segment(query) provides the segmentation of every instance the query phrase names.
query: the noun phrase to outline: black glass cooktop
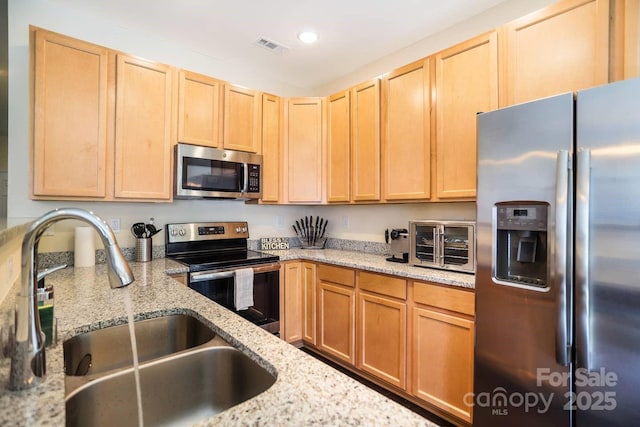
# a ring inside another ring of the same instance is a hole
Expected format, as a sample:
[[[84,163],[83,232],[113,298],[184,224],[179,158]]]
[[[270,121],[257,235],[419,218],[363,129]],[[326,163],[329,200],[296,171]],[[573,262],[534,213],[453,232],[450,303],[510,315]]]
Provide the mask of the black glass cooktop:
[[[219,269],[237,267],[274,262],[279,261],[279,256],[251,250],[235,250],[231,251],[218,251],[206,253],[190,254],[186,254],[169,257],[188,266],[191,272],[215,270]]]

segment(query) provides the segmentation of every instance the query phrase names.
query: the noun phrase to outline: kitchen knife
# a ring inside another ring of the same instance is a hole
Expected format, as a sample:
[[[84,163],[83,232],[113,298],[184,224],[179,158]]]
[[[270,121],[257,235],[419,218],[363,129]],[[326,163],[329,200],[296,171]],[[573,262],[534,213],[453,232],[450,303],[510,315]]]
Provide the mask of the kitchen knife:
[[[319,231],[319,223],[320,219],[319,216],[316,216],[315,226],[314,230],[313,239],[313,245],[315,246],[317,239]]]
[[[298,220],[296,220],[296,224],[300,233],[299,236],[302,238],[304,238],[304,233],[303,229],[300,224]]]
[[[327,223],[328,225],[328,220],[326,220],[324,224],[323,229],[321,234],[321,238],[324,237],[326,229]]]

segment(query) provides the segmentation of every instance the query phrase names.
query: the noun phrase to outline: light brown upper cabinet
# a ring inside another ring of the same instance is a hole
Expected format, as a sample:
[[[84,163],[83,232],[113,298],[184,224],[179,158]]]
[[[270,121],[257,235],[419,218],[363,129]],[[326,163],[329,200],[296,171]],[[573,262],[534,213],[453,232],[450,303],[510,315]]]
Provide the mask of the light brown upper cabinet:
[[[281,157],[281,102],[280,98],[274,95],[264,93],[262,96],[262,129],[261,133],[263,162],[262,167],[262,202],[279,202],[280,196],[280,187]]]
[[[31,29],[35,69],[34,76],[33,180],[32,193],[34,199],[59,198],[79,198],[102,199],[112,192],[109,178],[113,173],[111,165],[113,160],[111,152],[113,145],[108,128],[112,105],[109,101],[113,86],[107,76],[114,71],[113,63],[109,61],[109,51],[105,48],[39,29]]]
[[[286,124],[285,147],[285,156],[287,160],[286,175],[286,187],[287,203],[321,203],[323,199],[323,125],[322,98],[291,98],[287,100],[285,115]]]
[[[327,122],[327,201],[330,203],[350,201],[350,147],[351,143],[350,128],[350,91],[344,91],[328,97],[326,118]]]
[[[380,200],[380,82],[377,78],[352,88],[351,93],[351,186],[352,200],[356,202],[364,201],[371,202]]]
[[[222,136],[222,114],[223,82],[204,75],[183,70],[179,71],[178,140],[180,142],[211,147],[221,147]]]
[[[392,72],[382,80],[382,178],[383,198],[388,201],[415,200],[428,200],[431,195],[430,189],[431,183],[430,107],[429,84],[430,76],[428,58],[403,67]]]
[[[175,71],[172,67],[118,53],[117,58],[116,81],[115,169],[115,198],[162,200],[172,200],[172,148],[174,139],[172,132],[175,117],[173,115],[175,100]]]
[[[251,152],[258,152],[260,123],[259,114],[260,101],[259,92],[249,89],[225,83],[224,107],[223,148],[228,149]]]
[[[498,107],[498,62],[497,35],[495,31],[475,38],[443,51],[435,55],[435,78],[436,154],[436,190],[438,199],[471,199],[476,197],[476,116],[478,112],[490,111]]]
[[[611,29],[612,39],[611,65],[610,80],[614,81],[632,78],[640,76],[640,0],[615,0],[610,3],[611,10],[610,12],[613,16]]]
[[[500,62],[504,68],[500,71],[503,78],[500,89],[501,106],[520,103],[569,91],[573,91],[607,83],[609,70],[609,0],[564,0],[512,22],[502,28]]]

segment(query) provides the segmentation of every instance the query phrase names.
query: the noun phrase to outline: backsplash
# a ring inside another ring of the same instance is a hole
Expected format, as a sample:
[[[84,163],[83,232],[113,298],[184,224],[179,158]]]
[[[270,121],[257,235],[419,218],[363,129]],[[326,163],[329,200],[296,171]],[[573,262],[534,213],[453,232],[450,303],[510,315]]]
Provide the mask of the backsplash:
[[[390,246],[386,243],[362,241],[344,239],[328,238],[324,249],[332,249],[350,251],[354,251],[379,255],[384,255],[388,254],[390,250]],[[38,269],[44,269],[63,264],[74,265],[74,255],[73,251],[62,251],[60,252],[43,252],[38,254]],[[126,260],[132,262],[136,259],[135,247],[126,247],[121,249]],[[165,257],[165,248],[163,244],[159,246],[153,246],[153,259]],[[103,264],[107,261],[104,249],[96,249],[96,264]],[[248,242],[248,248],[252,250],[259,250],[260,246],[260,239],[250,239]],[[290,248],[300,248],[300,242],[294,237],[288,237]]]

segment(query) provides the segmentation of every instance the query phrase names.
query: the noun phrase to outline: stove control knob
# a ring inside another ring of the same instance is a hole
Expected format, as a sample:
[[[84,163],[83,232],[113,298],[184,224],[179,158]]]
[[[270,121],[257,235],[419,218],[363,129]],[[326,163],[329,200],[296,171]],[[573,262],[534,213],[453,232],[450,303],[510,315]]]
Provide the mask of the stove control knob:
[[[177,234],[177,230],[175,228],[171,228],[170,234],[172,235],[170,236],[176,236]]]
[[[181,236],[185,236],[186,233],[184,229],[180,228],[182,229],[179,229],[179,235]]]
[[[242,227],[242,232],[245,233],[247,232],[247,227]]]
[[[235,231],[238,235],[241,231],[241,228],[240,227],[236,227],[235,230]]]

